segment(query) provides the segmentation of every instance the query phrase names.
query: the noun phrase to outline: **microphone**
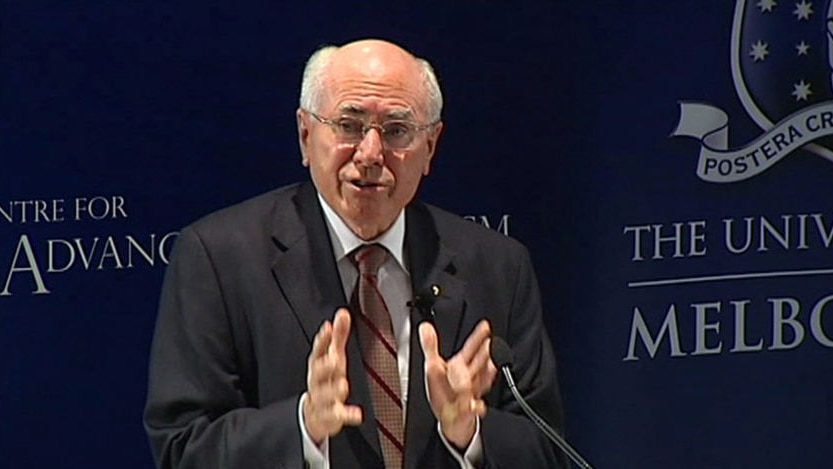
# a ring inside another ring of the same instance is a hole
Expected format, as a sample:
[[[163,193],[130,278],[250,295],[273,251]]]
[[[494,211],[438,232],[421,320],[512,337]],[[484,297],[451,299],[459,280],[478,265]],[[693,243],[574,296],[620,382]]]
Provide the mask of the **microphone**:
[[[512,351],[508,344],[500,337],[494,336],[491,338],[490,353],[492,360],[501,371],[514,397],[520,405],[523,411],[538,428],[554,443],[579,467],[583,469],[592,469],[591,465],[560,435],[551,427],[532,409],[518,391],[512,374],[510,369],[514,360]]]
[[[415,295],[413,299],[407,302],[405,305],[412,309],[417,309],[421,316],[426,320],[433,321],[435,313],[433,308],[437,298],[441,295],[441,289],[439,285],[433,284],[430,287],[422,289]]]

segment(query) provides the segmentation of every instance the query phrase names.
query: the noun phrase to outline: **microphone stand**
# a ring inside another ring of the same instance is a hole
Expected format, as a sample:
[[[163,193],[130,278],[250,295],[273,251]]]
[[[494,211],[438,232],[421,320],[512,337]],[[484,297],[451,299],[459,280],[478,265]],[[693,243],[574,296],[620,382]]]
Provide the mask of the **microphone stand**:
[[[523,411],[544,434],[554,443],[578,466],[583,469],[593,469],[591,465],[565,440],[536,413],[528,404],[518,391],[514,380],[508,365],[503,365],[501,368],[502,373],[513,395],[520,405]]]

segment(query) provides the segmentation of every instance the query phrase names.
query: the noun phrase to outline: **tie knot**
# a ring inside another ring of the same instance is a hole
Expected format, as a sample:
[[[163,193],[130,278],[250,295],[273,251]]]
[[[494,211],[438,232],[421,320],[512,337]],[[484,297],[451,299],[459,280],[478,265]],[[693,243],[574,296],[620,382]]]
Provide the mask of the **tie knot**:
[[[369,274],[375,276],[379,268],[387,258],[388,252],[384,247],[378,244],[370,244],[364,245],[356,249],[351,256],[357,266],[360,273],[364,275]]]

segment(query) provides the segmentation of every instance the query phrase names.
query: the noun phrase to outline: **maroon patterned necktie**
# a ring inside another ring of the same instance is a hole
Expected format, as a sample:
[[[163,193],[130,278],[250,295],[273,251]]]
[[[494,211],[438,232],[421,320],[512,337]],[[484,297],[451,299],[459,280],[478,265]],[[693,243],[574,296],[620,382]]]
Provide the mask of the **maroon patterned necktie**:
[[[361,246],[350,255],[359,269],[359,277],[353,299],[354,304],[360,313],[359,320],[354,321],[360,342],[362,356],[370,391],[386,469],[402,469],[404,446],[404,432],[403,409],[397,360],[397,350],[389,311],[378,288],[377,275],[378,270],[389,254],[385,248],[377,244]]]

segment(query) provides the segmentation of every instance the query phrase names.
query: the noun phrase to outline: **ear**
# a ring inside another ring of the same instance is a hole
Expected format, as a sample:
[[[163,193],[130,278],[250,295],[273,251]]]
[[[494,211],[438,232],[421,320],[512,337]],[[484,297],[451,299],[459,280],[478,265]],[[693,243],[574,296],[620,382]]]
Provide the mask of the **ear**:
[[[422,173],[427,176],[430,172],[430,167],[440,135],[443,129],[443,122],[439,121],[428,133],[427,144],[427,154]]]
[[[296,121],[298,133],[299,146],[302,158],[302,164],[305,168],[309,166],[309,160],[307,154],[307,149],[310,143],[310,130],[308,116],[300,107],[296,112]]]

